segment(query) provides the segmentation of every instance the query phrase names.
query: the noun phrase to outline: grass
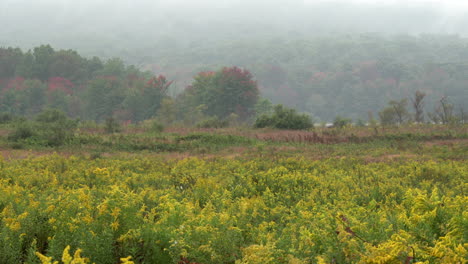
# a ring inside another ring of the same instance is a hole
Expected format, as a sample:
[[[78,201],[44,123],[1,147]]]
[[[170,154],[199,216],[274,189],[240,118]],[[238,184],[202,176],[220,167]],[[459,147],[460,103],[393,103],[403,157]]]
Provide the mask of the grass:
[[[102,127],[80,127],[71,141],[64,145],[55,147],[47,147],[33,141],[27,140],[12,142],[7,139],[8,135],[12,130],[11,126],[2,125],[0,129],[0,147],[5,154],[18,149],[17,153],[45,153],[57,152],[66,155],[70,153],[93,156],[144,155],[182,157],[190,156],[237,157],[241,156],[252,157],[307,157],[313,159],[323,159],[331,157],[351,157],[371,161],[402,159],[442,159],[465,160],[468,152],[468,126],[451,127],[434,125],[428,126],[415,126],[388,128],[378,128],[376,134],[375,129],[367,127],[351,127],[342,129],[334,128],[317,128],[311,131],[290,131],[266,129],[251,129],[243,127],[235,128],[206,129],[200,128],[168,128],[165,132],[157,133],[143,127],[133,126],[125,128],[119,133],[106,134]]]

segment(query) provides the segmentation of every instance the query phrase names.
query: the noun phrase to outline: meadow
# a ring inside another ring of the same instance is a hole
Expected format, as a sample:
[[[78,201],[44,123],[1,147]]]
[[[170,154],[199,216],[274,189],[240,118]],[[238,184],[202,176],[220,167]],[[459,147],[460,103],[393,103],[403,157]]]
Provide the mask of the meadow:
[[[60,147],[45,147],[32,142],[11,143],[6,138],[8,126],[0,129],[0,255],[0,263],[168,263],[191,264],[228,263],[239,264],[274,263],[466,263],[468,258],[468,180],[468,135],[466,126],[415,126],[402,128],[371,128],[317,129],[307,132],[231,128],[221,129],[193,129],[171,128],[156,133],[140,127],[128,127],[118,133],[108,134],[98,128],[81,127],[73,140]]]

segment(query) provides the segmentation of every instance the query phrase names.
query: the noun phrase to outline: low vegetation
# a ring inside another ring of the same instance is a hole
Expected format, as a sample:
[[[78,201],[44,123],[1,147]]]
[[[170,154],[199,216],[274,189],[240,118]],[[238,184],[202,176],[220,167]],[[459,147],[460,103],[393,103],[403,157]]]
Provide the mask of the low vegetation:
[[[317,161],[290,158],[216,159],[193,158],[178,160],[168,160],[140,156],[140,158],[98,158],[93,160],[84,157],[52,155],[21,160],[1,161],[0,200],[1,211],[0,254],[6,263],[38,263],[38,254],[60,260],[66,247],[74,252],[78,249],[91,262],[112,264],[130,256],[135,263],[391,263],[462,263],[467,256],[466,245],[466,196],[465,192],[468,167],[465,161],[401,161],[368,163],[352,158],[336,158]],[[207,140],[201,135],[184,137],[179,140]],[[216,144],[221,144],[228,138],[220,137]]]

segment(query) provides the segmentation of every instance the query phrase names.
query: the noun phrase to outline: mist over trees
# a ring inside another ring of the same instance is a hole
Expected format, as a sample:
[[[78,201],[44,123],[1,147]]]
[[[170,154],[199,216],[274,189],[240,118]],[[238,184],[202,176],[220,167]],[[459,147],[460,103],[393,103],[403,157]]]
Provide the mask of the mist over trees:
[[[236,1],[232,0],[214,1],[105,1],[5,0],[0,3],[0,23],[8,26],[0,27],[0,47],[19,47],[23,49],[6,49],[10,55],[1,57],[0,76],[3,87],[13,85],[8,76],[25,79],[30,95],[22,95],[14,100],[38,109],[45,105],[66,110],[69,114],[82,115],[101,121],[112,113],[121,119],[143,120],[153,116],[164,100],[182,94],[193,82],[199,72],[215,72],[225,67],[237,66],[249,70],[258,86],[260,96],[312,115],[318,121],[332,121],[337,116],[355,119],[366,117],[369,112],[378,113],[389,101],[410,98],[417,90],[425,93],[425,110],[437,109],[440,98],[447,98],[456,107],[467,103],[468,42],[467,36],[468,13],[415,4],[411,6],[321,2],[305,5],[303,1]],[[149,87],[147,83],[153,75],[165,77],[158,89]],[[23,99],[44,92],[48,93],[45,99],[27,103]],[[3,102],[13,102],[13,94],[3,93]],[[156,98],[148,111],[141,110],[149,104],[148,98]],[[126,78],[132,74],[138,76],[137,81]],[[208,113],[209,109],[199,109],[201,113]],[[18,63],[19,53],[25,53]],[[125,110],[114,112],[117,106]],[[175,104],[166,100],[166,106]],[[94,96],[93,91],[104,96]],[[183,109],[178,103],[175,108]]]

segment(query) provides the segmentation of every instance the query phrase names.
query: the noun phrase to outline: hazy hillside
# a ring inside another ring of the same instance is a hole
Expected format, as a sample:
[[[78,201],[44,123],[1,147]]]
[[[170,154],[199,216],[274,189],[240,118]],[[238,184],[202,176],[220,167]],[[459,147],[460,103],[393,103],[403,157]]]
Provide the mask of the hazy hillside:
[[[306,4],[301,1],[207,1],[128,1],[70,1],[44,0],[40,1],[6,0],[0,3],[0,23],[5,26],[0,28],[0,46],[17,46],[27,49],[43,44],[51,44],[54,48],[73,49],[86,56],[99,56],[103,58],[120,57],[126,62],[165,76],[173,82],[171,94],[177,94],[190,84],[194,75],[202,70],[215,70],[222,66],[239,66],[249,68],[258,80],[263,95],[277,103],[283,103],[311,113],[322,120],[329,120],[338,114],[356,118],[365,118],[368,111],[376,112],[390,100],[410,96],[416,89],[428,92],[428,108],[443,95],[449,96],[455,105],[462,105],[467,101],[465,65],[468,61],[467,36],[468,13],[463,9],[447,8],[451,5],[402,4],[398,5],[357,4],[323,1]],[[399,73],[390,73],[384,67],[397,68]]]

